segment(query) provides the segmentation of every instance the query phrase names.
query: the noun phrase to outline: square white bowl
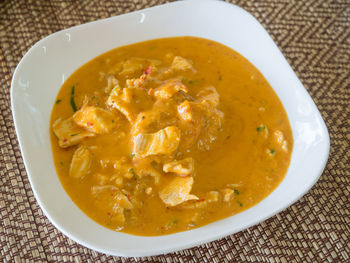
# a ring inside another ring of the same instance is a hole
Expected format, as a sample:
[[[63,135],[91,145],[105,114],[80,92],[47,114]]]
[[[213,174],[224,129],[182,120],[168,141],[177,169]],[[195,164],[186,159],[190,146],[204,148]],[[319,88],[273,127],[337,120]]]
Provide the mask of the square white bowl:
[[[72,239],[89,248],[108,254],[122,256],[148,256],[180,250],[212,241],[237,232],[264,220],[284,209],[303,196],[314,184],[321,174],[327,161],[329,150],[329,137],[327,129],[317,108],[301,83],[269,35],[253,16],[237,6],[218,1],[201,0],[176,2],[98,21],[70,28],[53,34],[36,43],[26,54],[18,65],[13,77],[11,89],[12,110],[20,147],[27,172],[35,197],[47,217],[59,230]],[[65,79],[82,65],[97,56],[116,47],[146,40],[174,36],[196,36],[214,40],[226,45],[243,55],[260,70],[277,94],[284,105],[291,124],[294,141],[291,163],[284,180],[270,195],[257,205],[239,214],[193,230],[163,236],[145,237],[131,235],[110,230],[96,223],[86,216],[71,200],[63,188],[57,176],[53,161],[50,143],[49,124],[50,114],[57,94]]]

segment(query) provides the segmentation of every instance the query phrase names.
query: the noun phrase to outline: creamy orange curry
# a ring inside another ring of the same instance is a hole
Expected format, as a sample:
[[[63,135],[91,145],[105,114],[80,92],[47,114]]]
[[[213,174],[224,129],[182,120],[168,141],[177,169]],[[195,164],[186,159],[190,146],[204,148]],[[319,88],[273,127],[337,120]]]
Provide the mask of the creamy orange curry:
[[[275,93],[262,75],[250,62],[233,50],[219,43],[195,37],[179,37],[152,40],[118,48],[101,55],[81,67],[68,78],[59,92],[51,114],[51,135],[53,155],[58,175],[65,189],[77,206],[92,219],[110,229],[138,235],[162,235],[192,229],[238,213],[258,203],[273,191],[283,179],[289,165],[293,143],[291,130],[285,110]]]

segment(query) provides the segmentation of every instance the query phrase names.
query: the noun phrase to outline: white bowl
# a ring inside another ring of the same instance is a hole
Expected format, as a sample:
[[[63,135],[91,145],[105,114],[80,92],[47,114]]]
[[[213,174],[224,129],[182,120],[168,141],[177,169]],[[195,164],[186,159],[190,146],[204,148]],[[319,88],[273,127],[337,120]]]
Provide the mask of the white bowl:
[[[177,2],[163,5],[70,28],[53,34],[36,43],[26,54],[18,65],[13,77],[11,91],[12,110],[23,159],[34,194],[41,208],[52,223],[67,236],[86,247],[108,254],[122,256],[147,256],[171,252],[199,245],[235,233],[269,218],[287,207],[300,198],[314,185],[324,169],[329,151],[329,137],[327,129],[317,108],[301,83],[269,35],[253,16],[237,6],[217,1],[200,1]],[[293,132],[294,146],[290,166],[284,180],[270,195],[257,205],[239,214],[193,230],[169,235],[153,237],[142,237],[112,231],[96,223],[86,216],[71,200],[63,188],[56,174],[51,151],[49,128],[50,114],[57,94],[65,79],[82,65],[98,55],[119,46],[151,39],[172,36],[197,36],[221,42],[239,52],[258,68],[266,78],[281,100],[287,112]]]

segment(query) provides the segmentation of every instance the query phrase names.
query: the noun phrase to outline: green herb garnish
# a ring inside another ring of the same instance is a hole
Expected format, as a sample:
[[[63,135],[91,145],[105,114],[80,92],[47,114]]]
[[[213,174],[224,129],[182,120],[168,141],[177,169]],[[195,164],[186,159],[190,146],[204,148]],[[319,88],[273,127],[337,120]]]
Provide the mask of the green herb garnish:
[[[130,156],[133,157],[135,156],[135,153],[131,153]]]
[[[121,88],[118,83],[112,90],[111,93],[113,93],[116,89]]]
[[[112,123],[114,123],[114,119],[112,119]]]
[[[262,125],[258,127],[255,129],[259,132],[263,131],[264,129],[265,131],[266,126]]]
[[[80,132],[77,133],[69,135],[72,136],[72,137],[80,134]]]
[[[271,149],[270,150],[270,154],[273,155],[275,154],[275,150]]]
[[[168,228],[178,223],[180,221],[177,219],[172,219],[168,224],[167,226]]]
[[[137,178],[136,174],[133,168],[130,168],[129,171],[133,176],[133,179],[136,180]]]
[[[241,202],[237,201],[237,203],[241,208],[243,205]]]
[[[194,84],[194,80],[189,80],[188,83],[190,84]]]
[[[77,107],[74,100],[75,86],[72,86],[71,91],[70,103],[74,112],[78,111],[77,110]]]
[[[181,77],[181,81],[184,82],[185,80],[185,78],[183,77]]]
[[[234,193],[235,195],[239,195],[241,193],[236,189],[234,189]]]
[[[63,100],[59,99],[58,100],[57,99],[55,103],[58,104]]]

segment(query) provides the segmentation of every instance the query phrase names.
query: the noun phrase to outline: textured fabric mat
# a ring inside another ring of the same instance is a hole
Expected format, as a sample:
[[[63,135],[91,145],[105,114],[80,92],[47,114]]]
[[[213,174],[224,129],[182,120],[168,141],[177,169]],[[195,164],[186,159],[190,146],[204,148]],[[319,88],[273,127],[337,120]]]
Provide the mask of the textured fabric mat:
[[[121,258],[104,255],[80,246],[63,235],[44,216],[33,195],[23,163],[15,133],[10,107],[10,93],[11,77],[20,59],[33,44],[42,38],[56,31],[76,25],[160,4],[166,2],[161,0],[141,1],[122,0],[104,1],[93,0],[67,1],[50,0],[46,1],[33,0],[9,1],[0,0],[0,191],[0,262],[183,262],[350,262],[350,129],[350,0],[253,0],[249,1],[239,0],[231,1],[247,10],[262,23],[284,54],[314,100],[327,124],[330,133],[331,143],[330,157],[325,170],[318,182],[304,197],[286,210],[256,226],[214,242],[183,251],[161,256],[145,258]]]

